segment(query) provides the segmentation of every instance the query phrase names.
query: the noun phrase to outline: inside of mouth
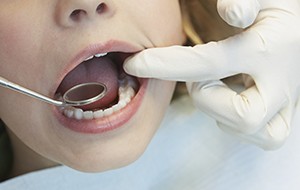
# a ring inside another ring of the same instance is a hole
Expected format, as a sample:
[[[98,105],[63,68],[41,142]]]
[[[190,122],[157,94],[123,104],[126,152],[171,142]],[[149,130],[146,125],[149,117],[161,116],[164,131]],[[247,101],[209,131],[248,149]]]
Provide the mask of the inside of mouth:
[[[76,67],[65,76],[58,88],[56,92],[56,97],[60,97],[68,90],[74,86],[80,84],[84,83],[93,82],[103,83],[107,88],[107,94],[101,99],[93,103],[83,106],[78,107],[84,111],[90,110],[88,111],[104,110],[113,106],[117,104],[119,100],[120,87],[128,85],[132,86],[136,91],[138,87],[138,83],[135,78],[126,74],[123,70],[122,66],[126,56],[125,53],[111,53],[107,55],[102,57],[95,57],[83,62]],[[90,92],[84,92],[87,94]]]

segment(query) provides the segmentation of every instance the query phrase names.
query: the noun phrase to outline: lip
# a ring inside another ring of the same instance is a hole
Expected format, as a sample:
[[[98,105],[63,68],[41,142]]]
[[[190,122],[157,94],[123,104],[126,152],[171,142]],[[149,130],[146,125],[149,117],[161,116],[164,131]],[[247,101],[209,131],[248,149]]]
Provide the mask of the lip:
[[[108,116],[102,118],[90,120],[80,120],[72,119],[65,117],[57,107],[53,107],[54,114],[58,120],[63,126],[76,132],[90,134],[95,134],[104,133],[121,127],[125,125],[136,113],[141,105],[143,101],[144,97],[148,84],[148,79],[138,79],[140,87],[137,93],[128,105],[122,109]],[[141,51],[142,49],[130,44],[129,43],[115,40],[111,40],[104,43],[94,44],[90,45],[75,55],[73,59],[66,65],[65,69],[61,72],[55,85],[52,92],[53,96],[63,78],[74,68],[78,65],[82,63],[85,59],[93,55],[101,53],[114,52],[135,53]]]

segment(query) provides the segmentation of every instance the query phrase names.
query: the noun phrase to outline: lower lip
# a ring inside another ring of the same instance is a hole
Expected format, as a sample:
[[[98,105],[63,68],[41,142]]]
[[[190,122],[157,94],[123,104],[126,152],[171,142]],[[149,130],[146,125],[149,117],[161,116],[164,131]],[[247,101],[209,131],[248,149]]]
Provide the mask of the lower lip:
[[[72,119],[65,117],[56,107],[54,110],[55,114],[58,119],[59,122],[65,127],[71,130],[79,133],[92,134],[96,134],[105,133],[116,129],[121,128],[135,115],[142,103],[146,90],[148,82],[149,81],[145,79],[141,79],[143,80],[140,80],[140,87],[137,93],[130,103],[124,108],[117,112],[116,112],[109,116],[97,119],[89,120],[80,120]]]

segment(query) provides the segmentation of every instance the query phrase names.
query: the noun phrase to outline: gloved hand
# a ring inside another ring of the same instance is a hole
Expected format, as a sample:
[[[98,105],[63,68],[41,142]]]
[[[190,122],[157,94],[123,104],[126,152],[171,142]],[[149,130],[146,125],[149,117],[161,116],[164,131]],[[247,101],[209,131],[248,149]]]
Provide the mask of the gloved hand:
[[[250,26],[241,33],[222,41],[209,43],[192,47],[172,46],[174,47],[148,49],[127,60],[124,66],[125,71],[135,76],[150,78],[157,78],[165,80],[187,81],[188,90],[197,107],[216,119],[222,129],[239,137],[248,142],[253,143],[265,149],[276,149],[282,145],[290,133],[292,119],[299,94],[300,80],[300,0],[218,0],[218,10],[220,15],[229,24],[243,28]],[[238,93],[230,88],[220,79],[240,73],[247,74],[249,80],[244,81],[245,89]]]

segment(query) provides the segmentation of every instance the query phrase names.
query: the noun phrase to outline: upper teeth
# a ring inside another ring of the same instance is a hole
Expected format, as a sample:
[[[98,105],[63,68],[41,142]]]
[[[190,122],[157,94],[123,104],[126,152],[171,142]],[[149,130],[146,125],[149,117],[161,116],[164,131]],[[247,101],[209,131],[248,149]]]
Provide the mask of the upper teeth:
[[[84,61],[87,61],[95,57],[99,58],[100,57],[106,56],[108,53],[98,53],[100,54],[96,54],[85,59]]]

